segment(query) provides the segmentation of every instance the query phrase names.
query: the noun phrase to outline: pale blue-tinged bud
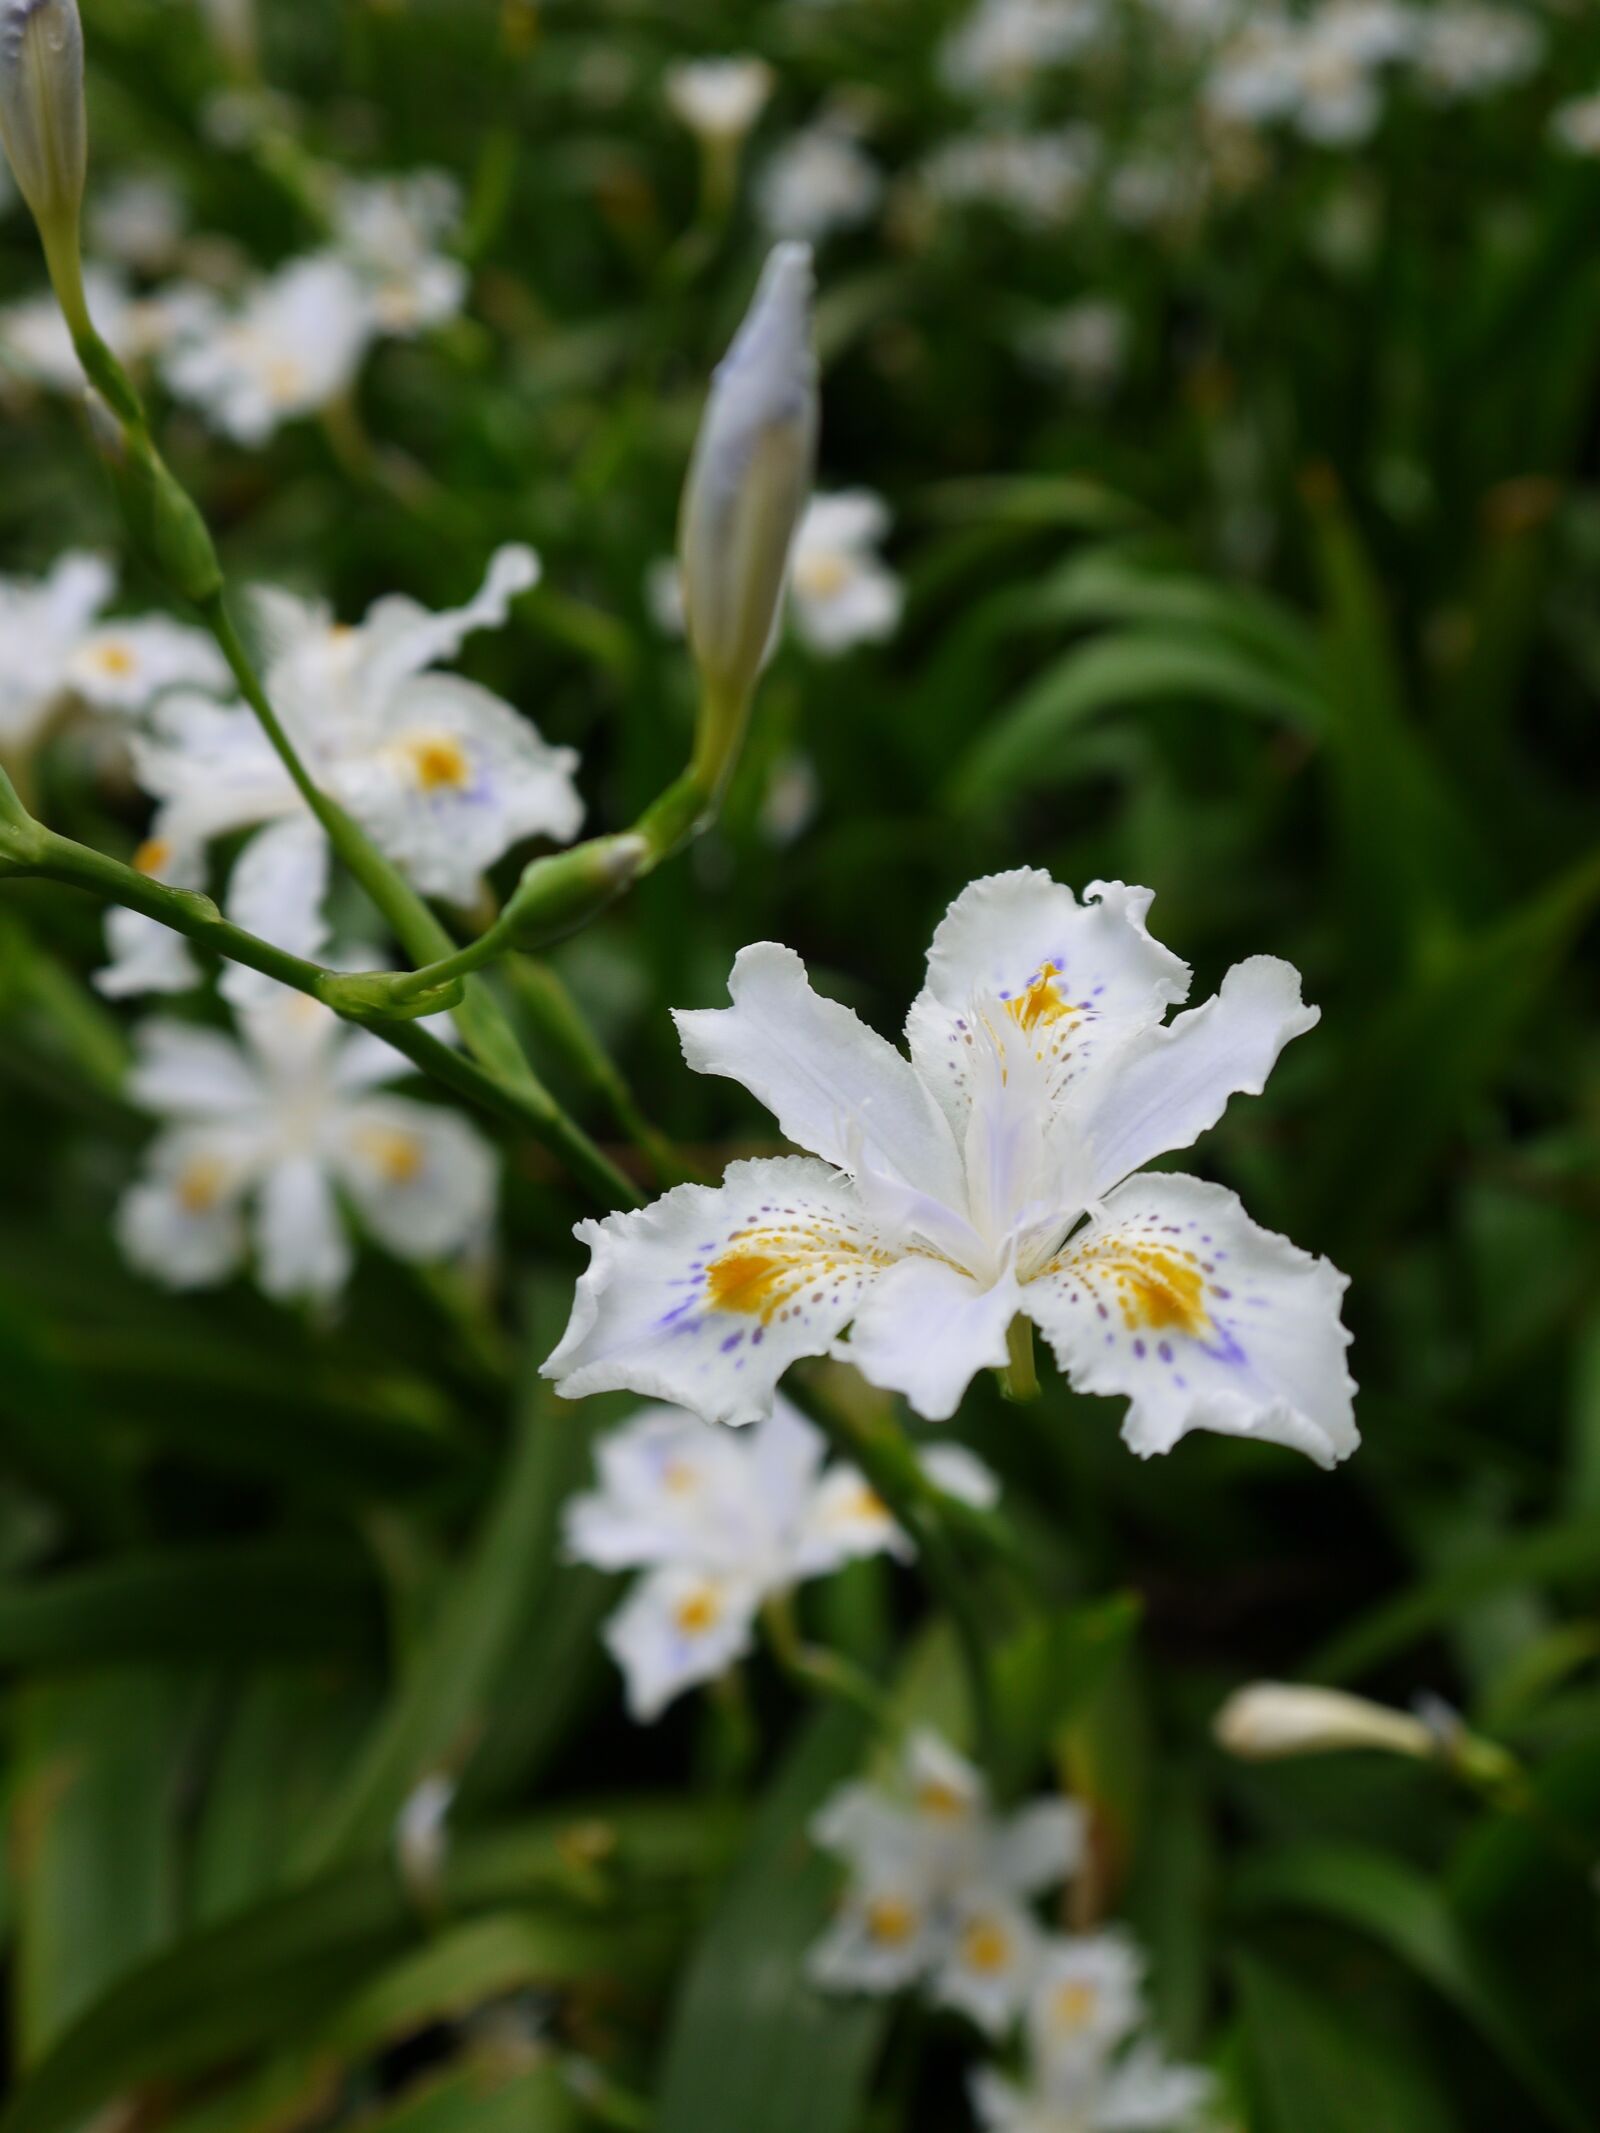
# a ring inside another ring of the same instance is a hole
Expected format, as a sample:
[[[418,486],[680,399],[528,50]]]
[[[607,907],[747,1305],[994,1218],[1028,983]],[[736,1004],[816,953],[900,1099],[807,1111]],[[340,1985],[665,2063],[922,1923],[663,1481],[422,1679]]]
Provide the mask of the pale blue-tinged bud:
[[[809,246],[785,242],[771,252],[749,311],[716,372],[691,463],[681,514],[680,551],[687,635],[704,687],[711,733],[702,737],[702,757],[730,750],[774,638],[795,534],[812,486],[819,425],[818,377],[812,338],[813,271]],[[701,763],[720,775],[724,762]]]
[[[0,0],[0,135],[20,189],[48,243],[76,232],[85,187],[87,160],[83,33],[76,0]]]

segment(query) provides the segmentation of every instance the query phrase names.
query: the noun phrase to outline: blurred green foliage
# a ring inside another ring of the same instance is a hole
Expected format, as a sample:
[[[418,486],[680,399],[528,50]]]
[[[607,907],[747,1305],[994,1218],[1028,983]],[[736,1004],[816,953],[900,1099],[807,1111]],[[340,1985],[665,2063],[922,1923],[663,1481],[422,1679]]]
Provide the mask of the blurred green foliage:
[[[1105,1668],[1017,1655],[1008,1681],[1020,1783],[1057,1751],[1116,1831],[1122,1907],[1153,1950],[1156,2005],[1172,2045],[1224,2068],[1239,2124],[1268,2133],[1398,2133],[1600,2124],[1592,1854],[1600,1848],[1600,1029],[1595,992],[1600,380],[1600,169],[1547,151],[1548,106],[1600,78],[1600,32],[1572,9],[1541,83],[1449,116],[1404,110],[1357,151],[1283,150],[1268,181],[1168,237],[1096,221],[1026,238],[983,213],[842,236],[822,259],[826,481],[888,496],[910,607],[898,641],[827,667],[781,652],[725,820],[703,846],[554,958],[657,1125],[707,1165],[770,1143],[753,1105],[682,1070],[666,1008],[713,1004],[746,941],[790,942],[826,987],[891,1032],[938,914],[970,877],[1015,863],[1154,886],[1157,928],[1210,989],[1239,954],[1289,956],[1324,1015],[1260,1101],[1232,1112],[1199,1157],[1269,1224],[1346,1268],[1365,1448],[1332,1478],[1275,1449],[1205,1437],[1141,1466],[1116,1441],[1113,1412],[1052,1380],[1030,1409],[978,1386],[961,1415],[1081,1632],[1137,1594]],[[652,2124],[663,2133],[956,2133],[957,2043],[797,1985],[830,1883],[797,1845],[803,1812],[861,1753],[848,1716],[811,1719],[769,1679],[752,1683],[761,1747],[741,1753],[715,1701],[630,1732],[595,1637],[608,1586],[557,1561],[556,1519],[600,1420],[529,1389],[571,1297],[581,1197],[547,1157],[512,1149],[499,1279],[481,1288],[367,1259],[336,1322],[289,1317],[239,1285],[201,1305],[157,1295],[120,1265],[106,1227],[143,1135],[119,1091],[126,1023],[89,993],[99,917],[58,892],[7,890],[0,918],[0,1684],[10,1836],[4,1906],[11,2081],[0,2133],[63,2133],[118,2096],[175,2133],[358,2123],[412,2133]],[[956,123],[929,56],[957,10],[939,0],[837,6],[592,0],[523,11],[458,0],[308,6],[265,9],[265,67],[307,148],[349,168],[446,167],[470,187],[474,296],[465,319],[370,364],[356,439],[304,424],[249,456],[166,410],[162,430],[239,576],[323,592],[349,615],[390,589],[453,601],[497,541],[532,540],[546,584],[466,665],[581,751],[593,822],[624,822],[682,761],[693,705],[682,653],[650,623],[643,581],[665,552],[704,380],[747,293],[763,239],[748,218],[696,237],[693,146],[662,108],[662,66],[694,50],[763,50],[780,76],[763,141],[854,84],[885,156],[909,162]],[[197,218],[268,264],[309,241],[273,158],[218,149],[197,120],[218,66],[179,0],[87,0],[96,164],[174,172]],[[1527,1758],[1540,1806],[1520,1819],[1454,1796],[1436,1771],[1358,1759],[1244,1769],[1207,1745],[1221,1695],[1253,1675],[1337,1679],[1397,1702],[1431,1688]],[[118,535],[72,408],[39,397],[0,417],[0,564],[19,570]],[[1092,288],[1129,307],[1135,350],[1115,400],[1086,408],[1016,361],[1016,320]],[[389,1830],[412,1786],[441,1766],[463,1786],[436,1913],[401,1890]],[[862,1570],[816,1604],[837,1640],[902,1668],[921,1623],[915,1585]],[[137,800],[70,752],[38,766],[49,819],[119,854],[142,834]],[[797,755],[816,777],[815,818],[777,844],[768,798]],[[0,226],[0,294],[38,286],[32,236],[17,214]],[[1315,233],[1352,199],[1372,228],[1363,257],[1330,263]],[[613,1127],[591,1091],[548,1051],[540,1067],[601,1137]],[[1096,82],[1090,115],[1114,134],[1137,106],[1137,78]],[[519,2009],[593,2072],[575,2091],[528,2042]]]

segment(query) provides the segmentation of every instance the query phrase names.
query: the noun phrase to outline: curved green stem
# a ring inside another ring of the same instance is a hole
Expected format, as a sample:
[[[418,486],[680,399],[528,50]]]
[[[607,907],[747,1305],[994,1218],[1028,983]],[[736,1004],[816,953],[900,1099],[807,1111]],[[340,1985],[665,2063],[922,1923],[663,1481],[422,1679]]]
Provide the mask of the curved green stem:
[[[800,1634],[789,1595],[776,1595],[762,1607],[761,1618],[771,1653],[787,1676],[808,1694],[844,1703],[863,1714],[880,1730],[891,1731],[896,1723],[891,1704],[871,1677],[841,1654],[806,1643]]]

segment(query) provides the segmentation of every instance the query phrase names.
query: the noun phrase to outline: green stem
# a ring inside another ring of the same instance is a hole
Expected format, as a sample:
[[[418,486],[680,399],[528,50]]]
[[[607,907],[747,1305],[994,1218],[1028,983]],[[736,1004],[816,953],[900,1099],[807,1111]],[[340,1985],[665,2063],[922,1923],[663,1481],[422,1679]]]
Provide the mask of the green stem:
[[[837,1652],[807,1644],[800,1635],[789,1595],[779,1595],[766,1602],[761,1617],[771,1652],[786,1675],[808,1694],[841,1702],[862,1713],[880,1730],[891,1731],[896,1723],[890,1705],[872,1678]]]
[[[75,887],[142,913],[219,954],[321,1001],[345,1018],[366,1026],[429,1077],[526,1132],[560,1158],[602,1207],[639,1205],[638,1189],[571,1120],[527,1068],[515,1079],[499,1076],[418,1026],[389,1019],[380,980],[328,970],[290,954],[231,924],[207,896],[163,886],[106,855],[30,823],[25,830],[0,826],[0,859],[9,859],[18,870]],[[435,1012],[450,1004],[448,998],[433,1003]]]
[[[1033,1324],[1027,1317],[1019,1312],[1011,1321],[1007,1335],[1008,1361],[1000,1376],[1001,1389],[1005,1398],[1017,1404],[1036,1400],[1040,1394],[1034,1351]]]

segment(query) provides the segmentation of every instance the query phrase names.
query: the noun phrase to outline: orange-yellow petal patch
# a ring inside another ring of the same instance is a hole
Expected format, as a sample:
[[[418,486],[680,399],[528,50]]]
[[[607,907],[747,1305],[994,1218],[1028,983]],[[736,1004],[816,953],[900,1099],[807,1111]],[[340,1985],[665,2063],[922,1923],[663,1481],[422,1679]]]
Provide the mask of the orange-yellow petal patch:
[[[1211,1321],[1204,1299],[1208,1270],[1188,1248],[1112,1237],[1100,1242],[1092,1240],[1064,1255],[1055,1265],[1077,1273],[1094,1292],[1107,1287],[1128,1331],[1175,1331],[1192,1338],[1204,1332]]]
[[[455,737],[447,735],[416,736],[405,744],[418,786],[425,792],[463,789],[471,782],[471,768],[465,752]]]
[[[1012,1949],[1010,1936],[1001,1924],[993,1920],[979,1918],[971,1921],[963,1933],[961,1945],[962,1958],[968,1967],[982,1974],[995,1975],[1005,1970],[1010,1964]]]
[[[875,1900],[866,1907],[865,1922],[869,1936],[880,1945],[891,1946],[902,1945],[913,1937],[918,1927],[918,1914],[910,1903],[900,1897],[886,1896]]]
[[[1048,1026],[1082,1013],[1082,1009],[1067,998],[1061,989],[1059,974],[1055,963],[1046,963],[1022,992],[1006,1002],[1007,1013],[1022,1030],[1031,1032],[1042,1025]]]
[[[151,838],[140,845],[133,858],[133,865],[136,871],[149,877],[159,877],[170,863],[173,854],[169,841],[161,838]]]
[[[683,1597],[676,1607],[675,1617],[679,1630],[686,1635],[693,1636],[707,1634],[720,1620],[722,1609],[717,1595],[709,1588],[701,1588]]]
[[[183,1167],[176,1180],[177,1197],[184,1213],[199,1216],[212,1212],[221,1200],[227,1184],[226,1166],[216,1157],[197,1157]]]

